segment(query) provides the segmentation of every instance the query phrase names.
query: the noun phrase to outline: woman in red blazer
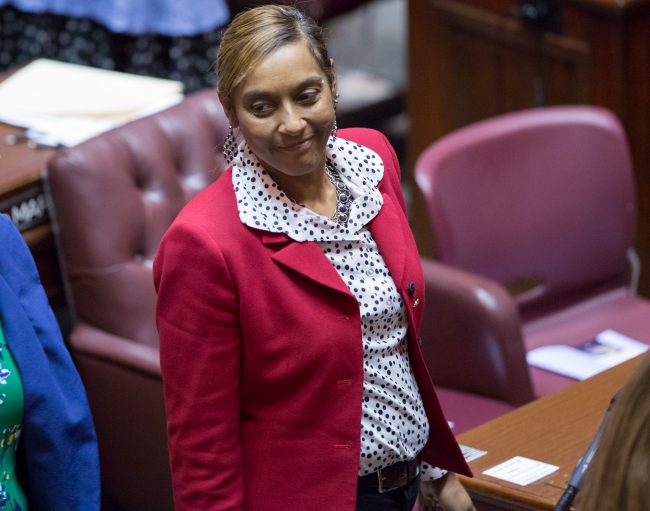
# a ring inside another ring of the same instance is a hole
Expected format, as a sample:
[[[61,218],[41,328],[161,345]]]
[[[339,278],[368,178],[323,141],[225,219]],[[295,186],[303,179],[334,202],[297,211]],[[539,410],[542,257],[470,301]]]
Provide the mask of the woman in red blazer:
[[[158,298],[157,313],[176,511],[243,510],[254,511],[305,510],[337,511],[411,509],[421,484],[423,506],[437,500],[445,511],[474,509],[454,472],[471,475],[439,406],[417,342],[425,292],[418,254],[408,225],[396,157],[385,137],[365,128],[335,131],[336,79],[319,28],[293,7],[263,6],[238,15],[223,36],[217,61],[220,99],[241,144],[231,135],[224,148],[233,165],[213,184],[188,203],[163,238],[154,266]]]

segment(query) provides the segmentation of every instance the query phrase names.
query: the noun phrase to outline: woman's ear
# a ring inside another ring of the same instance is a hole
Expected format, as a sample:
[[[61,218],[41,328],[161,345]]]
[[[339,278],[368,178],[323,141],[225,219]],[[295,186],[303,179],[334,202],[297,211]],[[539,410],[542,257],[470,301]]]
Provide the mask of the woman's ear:
[[[238,127],[237,118],[233,107],[231,102],[229,98],[223,98],[219,93],[218,95],[219,99],[222,106],[231,126],[234,128]]]
[[[330,82],[331,86],[332,96],[335,100],[338,96],[338,92],[336,76],[336,72],[334,60],[330,57]]]

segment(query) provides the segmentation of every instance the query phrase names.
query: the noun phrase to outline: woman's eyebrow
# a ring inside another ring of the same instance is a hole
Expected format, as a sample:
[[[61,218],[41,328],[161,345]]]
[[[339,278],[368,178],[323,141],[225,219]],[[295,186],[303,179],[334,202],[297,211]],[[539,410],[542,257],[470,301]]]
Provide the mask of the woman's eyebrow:
[[[309,86],[320,85],[324,84],[324,79],[319,76],[313,76],[305,79],[293,88],[297,91]],[[242,96],[243,99],[256,98],[264,98],[271,97],[275,94],[269,91],[253,89],[255,90],[245,91]]]
[[[322,85],[324,81],[323,77],[318,76],[315,76],[304,79],[296,88],[297,89],[301,89],[308,86],[318,85]]]

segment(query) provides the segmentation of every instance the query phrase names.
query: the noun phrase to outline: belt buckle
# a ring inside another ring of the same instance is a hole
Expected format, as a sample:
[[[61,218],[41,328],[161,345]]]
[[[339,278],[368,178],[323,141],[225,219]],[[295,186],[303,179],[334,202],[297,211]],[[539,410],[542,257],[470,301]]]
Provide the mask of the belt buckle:
[[[380,469],[376,472],[378,477],[378,493],[385,493],[399,488],[405,486],[408,482],[408,463],[402,463],[399,467],[400,473],[396,480],[396,485],[390,486],[385,486],[384,481],[388,479],[388,476],[383,476],[383,469]]]

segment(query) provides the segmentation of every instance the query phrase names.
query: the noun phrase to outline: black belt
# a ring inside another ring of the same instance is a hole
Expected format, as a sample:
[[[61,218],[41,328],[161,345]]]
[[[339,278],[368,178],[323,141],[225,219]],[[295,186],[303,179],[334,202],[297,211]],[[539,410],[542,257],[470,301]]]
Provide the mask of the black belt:
[[[420,456],[418,455],[415,459],[407,461],[398,462],[385,468],[380,469],[376,472],[358,478],[358,489],[376,491],[379,493],[384,493],[407,485],[419,474]]]

